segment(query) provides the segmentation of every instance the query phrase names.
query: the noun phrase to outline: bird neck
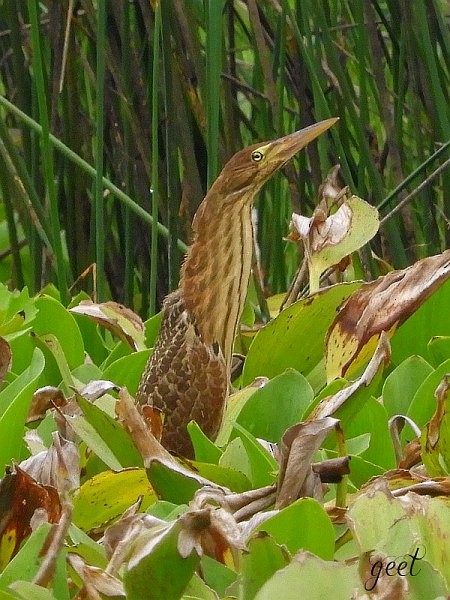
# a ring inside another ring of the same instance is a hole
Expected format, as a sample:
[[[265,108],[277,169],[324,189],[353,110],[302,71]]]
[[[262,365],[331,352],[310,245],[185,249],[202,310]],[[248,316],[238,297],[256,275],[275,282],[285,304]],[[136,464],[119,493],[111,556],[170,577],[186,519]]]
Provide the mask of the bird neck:
[[[195,319],[199,333],[205,343],[211,344],[218,341],[228,367],[230,367],[233,344],[237,326],[243,310],[251,268],[253,244],[253,235],[251,219],[251,201],[223,202],[216,196],[207,195],[197,211],[193,224],[194,236],[182,269],[180,284],[186,307]]]

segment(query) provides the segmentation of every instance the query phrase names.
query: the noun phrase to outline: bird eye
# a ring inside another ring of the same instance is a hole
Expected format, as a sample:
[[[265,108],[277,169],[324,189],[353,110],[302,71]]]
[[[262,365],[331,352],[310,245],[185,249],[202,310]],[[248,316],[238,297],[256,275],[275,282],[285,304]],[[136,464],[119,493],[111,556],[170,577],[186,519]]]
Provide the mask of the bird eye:
[[[252,152],[251,157],[254,162],[258,162],[262,160],[264,156],[264,155],[260,150],[256,150]]]

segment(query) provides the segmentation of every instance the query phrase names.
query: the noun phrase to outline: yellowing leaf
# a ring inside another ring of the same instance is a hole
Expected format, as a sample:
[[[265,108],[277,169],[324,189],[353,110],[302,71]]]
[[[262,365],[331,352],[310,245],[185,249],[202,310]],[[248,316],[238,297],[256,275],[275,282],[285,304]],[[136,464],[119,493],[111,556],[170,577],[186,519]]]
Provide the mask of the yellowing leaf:
[[[400,325],[426,301],[450,276],[450,250],[446,250],[444,253],[423,259],[406,269],[391,272],[370,283],[364,284],[346,301],[329,329],[326,342],[326,368],[328,381],[360,369],[371,355],[382,331],[392,335],[396,328]]]

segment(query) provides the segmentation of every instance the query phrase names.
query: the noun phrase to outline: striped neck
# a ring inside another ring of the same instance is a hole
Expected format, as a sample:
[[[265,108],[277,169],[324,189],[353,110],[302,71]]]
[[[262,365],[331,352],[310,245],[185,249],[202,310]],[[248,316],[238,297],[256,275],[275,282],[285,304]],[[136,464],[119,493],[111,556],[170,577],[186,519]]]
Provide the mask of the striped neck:
[[[194,238],[182,269],[180,287],[183,293],[186,307],[195,319],[199,333],[206,344],[218,342],[229,370],[234,339],[245,301],[251,268],[253,246],[252,242],[251,203],[247,198],[242,198],[235,202],[225,204],[216,199],[207,196],[200,206],[193,223]]]

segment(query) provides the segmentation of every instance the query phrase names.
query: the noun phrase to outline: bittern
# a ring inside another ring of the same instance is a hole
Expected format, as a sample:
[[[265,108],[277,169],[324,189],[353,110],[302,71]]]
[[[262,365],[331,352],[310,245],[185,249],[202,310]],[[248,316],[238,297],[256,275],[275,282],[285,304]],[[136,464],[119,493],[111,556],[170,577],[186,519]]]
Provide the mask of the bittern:
[[[230,385],[230,373],[233,344],[246,297],[252,262],[253,234],[251,211],[253,200],[263,184],[297,152],[334,124],[337,119],[332,118],[318,123],[276,140],[253,145],[236,153],[227,163],[198,208],[192,224],[193,240],[182,267],[179,288],[167,296],[163,304],[160,332],[138,388],[136,400],[141,405],[151,404],[164,412],[162,444],[169,450],[185,457],[192,457],[193,449],[186,427],[191,420],[196,421],[208,438],[215,439],[219,429]]]

